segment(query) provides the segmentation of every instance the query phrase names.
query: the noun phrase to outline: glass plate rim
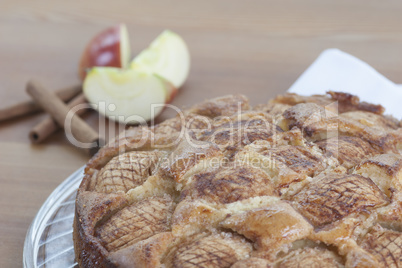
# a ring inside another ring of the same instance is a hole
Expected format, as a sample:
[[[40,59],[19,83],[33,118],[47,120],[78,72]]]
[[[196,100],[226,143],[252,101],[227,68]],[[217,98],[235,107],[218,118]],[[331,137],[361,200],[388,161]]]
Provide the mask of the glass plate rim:
[[[61,184],[57,186],[42,205],[30,225],[27,232],[24,243],[23,254],[23,268],[37,268],[37,256],[39,240],[45,228],[46,223],[52,215],[52,208],[57,207],[62,203],[64,199],[77,189],[83,178],[84,173],[85,165],[78,169],[65,179]]]

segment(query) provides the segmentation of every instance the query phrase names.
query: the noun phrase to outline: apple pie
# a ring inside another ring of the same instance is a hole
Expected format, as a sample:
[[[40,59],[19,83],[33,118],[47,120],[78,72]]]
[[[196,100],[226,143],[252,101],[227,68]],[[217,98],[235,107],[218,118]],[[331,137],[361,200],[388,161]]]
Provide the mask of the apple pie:
[[[74,226],[74,240],[76,259],[80,267],[247,267],[402,267],[402,122],[384,114],[384,107],[360,101],[358,97],[344,93],[329,91],[327,95],[302,96],[288,93],[277,97],[264,104],[251,107],[247,98],[242,95],[232,95],[208,100],[184,110],[175,117],[154,126],[141,126],[128,129],[99,151],[87,164],[84,178],[77,192]]]

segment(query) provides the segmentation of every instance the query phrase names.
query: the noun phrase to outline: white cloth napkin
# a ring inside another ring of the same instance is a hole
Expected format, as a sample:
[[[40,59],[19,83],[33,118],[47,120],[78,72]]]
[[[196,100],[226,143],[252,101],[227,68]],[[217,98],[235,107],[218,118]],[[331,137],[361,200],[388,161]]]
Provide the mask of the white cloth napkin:
[[[380,104],[386,108],[385,114],[390,114],[401,120],[402,116],[402,86],[394,83],[379,73],[368,64],[357,58],[338,49],[326,49],[313,63],[296,81],[287,91],[302,95],[323,94],[329,90],[345,92],[357,95],[361,100],[376,104]]]

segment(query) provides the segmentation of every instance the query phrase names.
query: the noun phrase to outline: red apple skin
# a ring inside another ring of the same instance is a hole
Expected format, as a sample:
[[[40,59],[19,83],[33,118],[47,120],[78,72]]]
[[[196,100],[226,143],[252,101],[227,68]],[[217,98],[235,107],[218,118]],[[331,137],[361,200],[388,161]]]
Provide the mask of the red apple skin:
[[[167,104],[171,103],[177,94],[178,93],[178,89],[176,88],[175,87],[171,93],[170,97],[167,101]]]
[[[159,76],[165,85],[167,92],[165,104],[170,104],[173,100],[177,94],[178,93],[178,89],[170,82],[164,79]]]
[[[85,78],[87,69],[96,66],[122,67],[120,45],[121,40],[121,36],[120,25],[115,26],[111,27],[104,30],[98,34],[89,42],[84,51],[81,57],[79,65],[79,76],[83,81]]]

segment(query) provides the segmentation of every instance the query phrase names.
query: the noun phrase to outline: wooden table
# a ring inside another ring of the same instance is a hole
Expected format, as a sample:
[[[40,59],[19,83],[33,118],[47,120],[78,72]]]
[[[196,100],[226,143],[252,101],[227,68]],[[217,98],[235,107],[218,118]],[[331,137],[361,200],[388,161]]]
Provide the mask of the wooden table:
[[[187,42],[191,51],[192,65],[190,77],[172,104],[180,106],[192,104],[206,98],[237,92],[247,94],[253,104],[264,102],[274,95],[285,91],[315,58],[326,48],[337,47],[366,61],[395,82],[402,83],[402,2],[365,0],[353,1],[286,1],[245,1],[235,0],[213,1],[94,1],[55,1],[47,0],[29,1],[1,0],[0,8],[0,108],[27,99],[24,88],[27,80],[33,77],[40,79],[44,84],[53,89],[78,83],[77,64],[81,53],[87,41],[97,32],[110,25],[120,22],[126,22],[130,33],[133,53],[137,53],[165,28],[169,28],[181,34]],[[75,170],[84,164],[89,159],[83,152],[70,146],[61,132],[42,145],[31,145],[27,137],[28,130],[44,116],[31,116],[0,125],[0,267],[21,267],[23,244],[27,228],[43,202],[56,186]],[[86,119],[96,128],[97,116],[93,114]]]

